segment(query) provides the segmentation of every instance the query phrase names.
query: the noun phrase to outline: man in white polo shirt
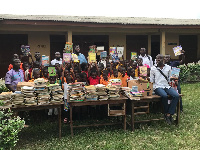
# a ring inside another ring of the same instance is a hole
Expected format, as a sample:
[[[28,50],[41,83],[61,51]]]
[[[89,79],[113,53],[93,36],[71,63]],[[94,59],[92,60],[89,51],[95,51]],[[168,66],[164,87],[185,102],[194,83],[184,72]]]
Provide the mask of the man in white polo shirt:
[[[162,103],[164,107],[164,116],[167,123],[171,125],[173,121],[172,115],[175,113],[176,108],[179,98],[179,94],[167,83],[171,80],[173,80],[174,79],[170,78],[171,74],[171,66],[164,64],[163,59],[164,59],[163,55],[159,54],[156,56],[156,60],[157,66],[155,66],[151,67],[150,74],[150,80],[153,84],[153,88],[156,94],[162,97]],[[170,105],[168,105],[168,96],[169,94],[172,98]]]
[[[138,58],[142,58],[143,60],[143,65],[146,64],[150,66],[151,67],[153,67],[153,63],[152,58],[151,56],[146,54],[146,48],[141,48],[140,51],[140,55],[138,55]]]

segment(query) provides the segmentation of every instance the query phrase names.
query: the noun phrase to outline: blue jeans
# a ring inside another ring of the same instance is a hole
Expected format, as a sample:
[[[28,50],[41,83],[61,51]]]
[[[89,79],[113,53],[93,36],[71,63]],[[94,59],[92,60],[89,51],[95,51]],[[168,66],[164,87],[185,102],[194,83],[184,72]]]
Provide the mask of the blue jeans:
[[[165,114],[169,114],[173,115],[175,112],[176,108],[179,98],[179,94],[172,88],[163,88],[165,89],[161,88],[159,88],[155,89],[156,96],[157,95],[161,96],[163,105],[164,107],[164,112]],[[171,104],[169,106],[168,103],[168,96],[169,94],[172,98]]]

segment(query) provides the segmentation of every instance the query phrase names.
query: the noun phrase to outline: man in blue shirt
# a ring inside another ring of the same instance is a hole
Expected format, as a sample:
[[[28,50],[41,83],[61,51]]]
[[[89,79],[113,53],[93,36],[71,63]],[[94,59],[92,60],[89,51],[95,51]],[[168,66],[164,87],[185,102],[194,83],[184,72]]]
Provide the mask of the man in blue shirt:
[[[79,61],[80,64],[85,63],[87,63],[87,61],[84,55],[80,53],[80,46],[78,44],[74,46],[74,54],[76,54],[77,55],[80,62]]]
[[[165,64],[166,64],[172,67],[179,67],[177,66],[181,65],[185,63],[185,52],[186,51],[182,50],[181,51],[182,55],[181,53],[182,58],[181,61],[171,61],[171,56],[169,54],[165,55],[164,60]],[[181,94],[180,79],[179,77],[178,82],[177,89],[179,93],[180,94]],[[180,102],[180,108],[181,112],[183,112],[182,99],[181,97]]]

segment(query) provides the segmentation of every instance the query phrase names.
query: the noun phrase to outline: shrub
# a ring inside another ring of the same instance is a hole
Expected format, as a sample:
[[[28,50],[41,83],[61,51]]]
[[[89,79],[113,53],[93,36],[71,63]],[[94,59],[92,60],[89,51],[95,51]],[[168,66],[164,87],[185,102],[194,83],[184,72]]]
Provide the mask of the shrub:
[[[21,131],[24,126],[25,122],[19,117],[13,117],[13,114],[11,110],[9,109],[6,110],[4,109],[0,111],[0,149],[9,149],[15,146],[18,140],[18,133]],[[2,101],[0,101],[0,105],[2,105]]]
[[[9,91],[7,87],[5,85],[5,80],[1,78],[0,81],[0,93]]]
[[[198,62],[199,63],[194,64],[196,63],[188,63],[187,65],[183,64],[185,65],[180,65],[179,68],[181,69],[180,76],[180,80],[183,82],[196,82],[200,81],[200,63]]]

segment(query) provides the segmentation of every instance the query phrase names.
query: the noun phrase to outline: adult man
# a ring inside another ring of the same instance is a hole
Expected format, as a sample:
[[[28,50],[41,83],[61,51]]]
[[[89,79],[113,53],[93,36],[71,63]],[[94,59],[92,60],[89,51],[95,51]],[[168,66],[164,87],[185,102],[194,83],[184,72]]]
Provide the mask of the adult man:
[[[165,55],[164,60],[165,64],[166,64],[172,67],[176,67],[185,63],[185,52],[186,51],[182,50],[181,51],[182,55],[181,53],[182,58],[181,61],[171,61],[171,56],[169,54]]]
[[[182,55],[181,53],[182,58],[181,61],[171,61],[171,56],[169,54],[165,55],[164,60],[165,64],[166,64],[172,67],[176,67],[185,63],[185,52],[186,51],[182,50],[181,51]],[[177,85],[177,89],[179,94],[181,94],[180,80],[179,78]],[[180,108],[181,112],[183,112],[182,99],[181,97],[180,102]]]
[[[140,56],[139,54],[138,58],[142,58],[143,60],[143,65],[146,64],[150,66],[151,67],[153,67],[153,63],[152,58],[150,55],[146,55],[146,48],[141,48],[140,51]]]
[[[13,64],[13,69],[9,70],[6,74],[5,79],[5,84],[8,89],[13,92],[15,92],[17,87],[18,82],[24,82],[24,77],[23,70],[20,69],[20,67],[21,61],[18,59],[13,59],[12,66]]]
[[[80,46],[79,45],[75,45],[74,48],[74,54],[76,54],[77,55],[80,62],[79,61],[80,64],[85,63],[87,63],[87,61],[84,55],[80,53]]]
[[[51,61],[51,65],[55,66],[56,63],[59,63],[61,65],[62,64],[62,60],[60,52],[56,52],[55,55],[55,59],[54,59]]]
[[[175,112],[177,104],[179,99],[179,95],[174,89],[169,86],[168,82],[170,81],[171,67],[163,63],[163,55],[159,54],[156,56],[156,60],[157,66],[155,66],[151,67],[150,74],[150,81],[153,82],[153,87],[155,91],[156,94],[161,96],[163,105],[164,107],[164,116],[167,123],[170,124],[174,121],[173,120],[172,116]],[[172,96],[172,100],[170,105],[168,105],[168,95]]]

